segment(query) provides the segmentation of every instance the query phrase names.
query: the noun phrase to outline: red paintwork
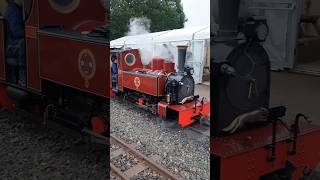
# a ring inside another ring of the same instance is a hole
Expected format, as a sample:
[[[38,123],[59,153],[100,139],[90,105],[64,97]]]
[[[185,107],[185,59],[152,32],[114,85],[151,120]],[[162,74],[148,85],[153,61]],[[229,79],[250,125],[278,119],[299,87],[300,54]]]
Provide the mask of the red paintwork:
[[[82,0],[79,5],[77,9],[73,12],[68,14],[62,14],[53,9],[50,5],[48,1],[34,0],[33,3],[31,12],[26,22],[26,46],[27,68],[27,84],[28,88],[41,92],[41,82],[39,68],[40,64],[39,55],[39,45],[37,32],[40,27],[56,25],[60,25],[64,28],[75,29],[80,31],[85,30],[90,30],[94,28],[102,25],[105,21],[105,10],[101,5],[99,0],[90,1],[86,1]],[[90,11],[90,9],[94,9],[94,11]],[[91,13],[83,13],[89,11]],[[109,94],[108,92],[103,94]]]
[[[118,66],[118,89],[122,91],[123,91],[123,80],[124,82],[123,75],[123,71],[130,70],[132,70],[136,68],[142,68],[143,66],[140,55],[139,56],[139,51],[135,49],[131,50],[128,50],[121,53],[120,52],[120,56]],[[135,64],[131,66],[128,66],[125,62],[125,56],[128,54],[133,54],[135,56],[136,60]]]
[[[123,71],[122,70],[118,68],[118,89],[121,91],[123,91]],[[111,69],[110,72],[111,74]],[[111,85],[109,86],[112,87]],[[111,81],[109,82],[111,83]]]
[[[101,134],[105,133],[107,130],[106,124],[106,120],[102,117],[96,116],[97,117],[92,117],[91,120],[92,131],[96,133]]]
[[[3,21],[0,17],[0,38],[1,36],[0,41],[0,80],[5,80],[5,45],[4,38],[1,37],[4,37],[4,30]]]
[[[163,70],[164,68],[164,64],[165,60],[161,58],[154,58],[151,63],[151,69],[154,70]]]
[[[159,87],[159,82],[161,79],[162,81],[161,76],[159,76],[147,74],[136,73],[136,72],[123,71],[123,87],[137,91],[154,96],[161,96],[165,93],[163,91],[159,91],[160,89],[164,89],[164,85],[163,87]],[[139,85],[136,84],[137,79],[137,77],[139,81]]]
[[[100,0],[81,0],[79,6],[73,12],[66,14],[60,13],[53,9],[49,3],[48,0],[37,0],[39,4],[39,19],[40,27],[44,26],[55,25],[60,25],[68,29],[72,29],[79,25],[80,24],[89,20],[94,20],[96,21],[105,22],[105,16],[106,12],[102,5]]]
[[[69,39],[66,37],[57,37],[51,36],[44,34],[40,34],[39,40],[40,44],[40,74],[41,78],[55,82],[64,85],[68,86],[85,91],[98,95],[106,97],[110,96],[110,89],[109,85],[110,75],[109,50],[109,46],[103,44],[91,43]],[[78,67],[79,67],[79,56],[80,52],[85,49],[89,49],[92,53],[95,59],[96,66],[96,70],[93,78],[89,79],[88,83],[88,87],[86,87],[86,80],[82,77]]]
[[[41,87],[41,80],[39,76],[39,59],[38,52],[39,54],[38,47],[38,37],[37,33],[39,25],[39,11],[38,0],[34,0],[32,6],[32,10],[26,22],[26,51],[27,73],[27,87],[36,91],[41,92],[42,88]]]
[[[212,139],[211,148],[211,153],[216,156],[221,158],[220,163],[220,167],[211,167],[214,168],[220,168],[220,180],[238,179],[239,180],[257,180],[262,176],[284,168],[285,162],[288,160],[295,164],[298,168],[294,175],[294,179],[298,179],[302,176],[302,172],[305,166],[308,166],[314,169],[320,161],[320,144],[316,142],[320,139],[320,127],[315,125],[306,124],[301,122],[300,127],[301,127],[297,147],[297,154],[293,156],[288,155],[288,151],[292,148],[292,143],[287,143],[286,140],[290,138],[290,134],[280,123],[277,128],[276,160],[273,162],[268,162],[267,159],[271,154],[271,149],[264,148],[271,143],[272,135],[272,127],[270,125],[255,129],[237,133],[227,137],[219,137]]]
[[[162,75],[159,79],[158,84],[158,89],[159,95],[164,96],[165,94],[165,84],[167,79],[167,75],[163,76]]]
[[[164,102],[159,102],[158,105],[158,115],[163,118],[166,118],[166,110],[168,106],[168,104]]]
[[[25,29],[26,38],[35,39],[37,39],[38,36],[37,35],[38,27],[32,26],[26,26]]]
[[[5,109],[10,110],[14,108],[15,107],[15,103],[12,99],[8,97],[6,90],[6,86],[2,85],[0,85],[0,107]]]
[[[192,101],[181,105],[169,105],[167,108],[174,110],[178,112],[179,112],[178,118],[178,122],[180,126],[185,127],[194,123],[195,122],[196,122],[193,118],[198,115],[200,114],[206,116],[206,117],[210,116],[210,103],[209,101],[205,101],[202,108],[201,109],[202,104],[199,102],[197,102],[196,111],[194,111],[194,107],[195,103],[196,102]]]
[[[119,83],[118,88],[123,91],[123,88],[126,88],[138,91],[147,94],[154,96],[164,96],[164,91],[165,83],[167,78],[167,74],[164,70],[165,64],[165,60],[160,58],[154,58],[151,62],[148,67],[151,67],[151,69],[147,69],[145,65],[142,64],[141,58],[138,50],[136,49],[124,51],[120,53],[119,65],[119,69],[118,73]],[[131,65],[126,64],[125,58],[127,54],[133,54],[136,59],[135,64]],[[170,72],[173,65],[174,68],[174,63],[170,63],[166,66]],[[135,79],[139,77],[140,85],[135,84]],[[145,73],[140,73],[143,71]]]
[[[39,69],[39,57],[38,52],[39,54],[38,41],[38,36],[36,32],[34,35],[34,31],[37,31],[37,28],[32,26],[27,26],[26,28],[26,32],[29,32],[26,37],[26,42],[27,48],[26,52],[27,58],[26,60],[27,64],[27,74],[28,72],[27,79],[27,84],[28,88],[41,92],[41,80],[39,74],[40,74]]]
[[[170,105],[165,102],[159,102],[158,105],[158,115],[163,118],[166,118],[167,116],[167,109],[171,109],[177,111],[178,113],[178,122],[180,126],[185,127],[194,123],[195,122],[196,122],[193,118],[198,115],[200,114],[205,117],[209,117],[210,115],[210,102],[205,102],[202,111],[201,108],[201,103],[197,103],[197,109],[195,113],[194,110],[194,101],[192,102],[186,103],[182,105]]]
[[[120,55],[119,66],[118,68],[124,71],[127,70],[132,70],[136,68],[143,68],[143,66],[139,52],[137,49],[131,49],[133,50],[128,50],[121,53]],[[134,65],[130,66],[125,63],[125,58],[127,54],[133,54],[135,56],[136,60]]]
[[[171,61],[166,61],[164,64],[164,71],[168,74],[174,72],[175,72],[175,63]]]
[[[115,97],[116,95],[112,90],[111,88],[109,91],[109,96],[111,97]],[[110,86],[111,86],[111,85],[110,84]]]
[[[137,103],[140,105],[143,105],[145,102],[143,98],[139,98]]]

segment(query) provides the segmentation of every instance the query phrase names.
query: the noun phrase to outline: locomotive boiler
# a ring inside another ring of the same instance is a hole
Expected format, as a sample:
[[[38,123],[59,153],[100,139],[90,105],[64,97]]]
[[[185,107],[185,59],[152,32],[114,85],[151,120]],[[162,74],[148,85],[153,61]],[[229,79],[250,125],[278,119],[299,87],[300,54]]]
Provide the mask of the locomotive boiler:
[[[304,114],[297,114],[294,123],[290,126],[285,123],[283,118],[287,109],[282,106],[273,108],[269,106],[270,86],[270,61],[267,53],[262,44],[268,35],[268,26],[265,20],[249,17],[240,22],[239,13],[240,0],[217,0],[212,3],[216,20],[219,25],[219,30],[212,34],[211,40],[213,68],[212,80],[214,85],[213,96],[213,117],[211,125],[211,158],[212,178],[216,180],[227,180],[231,179],[246,180],[262,180],[320,179],[320,147],[317,142],[320,137],[320,127],[309,122]]]
[[[163,118],[169,120],[177,120],[180,126],[184,127],[208,118],[210,114],[210,105],[209,101],[196,95],[195,94],[195,82],[192,76],[193,69],[189,67],[185,67],[186,54],[188,46],[178,46],[178,71],[175,70],[175,63],[171,60],[165,60],[159,57],[153,58],[151,62],[147,65],[143,65],[141,59],[138,49],[120,50],[114,52],[118,57],[118,75],[117,79],[118,83],[117,88],[112,90],[118,94],[123,94],[127,100],[129,100],[137,104],[142,108],[146,109]]]

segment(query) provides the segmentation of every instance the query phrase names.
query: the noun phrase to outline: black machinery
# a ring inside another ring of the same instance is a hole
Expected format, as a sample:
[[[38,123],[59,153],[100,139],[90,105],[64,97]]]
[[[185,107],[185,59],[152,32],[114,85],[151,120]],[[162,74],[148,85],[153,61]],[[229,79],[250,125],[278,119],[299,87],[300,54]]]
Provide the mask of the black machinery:
[[[214,87],[212,104],[214,117],[212,126],[214,134],[220,134],[222,130],[228,126],[237,116],[262,108],[269,108],[270,66],[269,58],[266,51],[260,43],[264,41],[268,34],[268,27],[265,20],[258,20],[252,17],[244,17],[239,20],[239,10],[240,0],[221,0],[219,1],[214,1],[213,5],[215,9],[215,18],[219,25],[219,29],[216,33],[212,32],[211,37],[212,38],[211,45],[212,49],[213,69],[212,78]]]
[[[170,99],[169,103],[172,104],[177,104],[181,103],[184,104],[182,102],[194,97],[195,82],[192,76],[192,73],[193,69],[189,67],[185,67],[186,55],[187,50],[187,46],[178,46],[178,72],[174,73],[173,73],[169,75],[165,85],[165,95],[170,96],[169,100]]]

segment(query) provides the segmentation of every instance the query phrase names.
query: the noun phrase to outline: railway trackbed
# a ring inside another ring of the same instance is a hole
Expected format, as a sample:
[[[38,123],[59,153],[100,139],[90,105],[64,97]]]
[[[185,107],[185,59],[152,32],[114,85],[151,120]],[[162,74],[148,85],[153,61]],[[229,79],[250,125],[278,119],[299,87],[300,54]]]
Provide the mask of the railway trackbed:
[[[188,129],[204,136],[209,137],[210,137],[210,127],[205,126],[201,125],[197,125],[199,124],[196,125],[187,127],[187,129]]]
[[[152,114],[155,118],[162,119],[157,121],[165,127],[174,127],[174,128],[178,126],[177,124],[177,120],[176,119],[173,123],[167,120],[163,120],[162,118],[156,116],[158,116],[157,114],[152,113],[146,109],[142,108],[138,105],[137,104],[130,101],[125,101],[124,99],[124,98],[121,101],[120,98],[117,99],[119,100],[122,102],[124,101],[128,103],[134,107],[136,108],[140,108],[140,110],[143,110],[144,112]],[[207,125],[203,124],[205,123],[202,123],[197,122],[185,128],[189,130],[197,133],[198,134],[202,135],[206,137],[210,137],[210,127]]]
[[[159,165],[150,158],[137,151],[134,147],[124,142],[116,137],[112,135],[110,135],[110,146],[117,147],[115,150],[111,150],[110,155],[110,160],[111,158],[110,165],[111,173],[117,177],[119,179],[127,180],[132,179],[142,179],[137,177],[142,176],[143,176],[143,172],[148,171],[158,175],[158,179],[167,179],[174,180],[178,179],[177,177],[167,170],[161,166]],[[128,155],[133,157],[137,160],[132,166],[125,169],[122,169],[113,162],[112,159],[123,156],[128,156]]]
[[[0,155],[0,162],[1,166],[0,171],[0,179],[91,179],[104,180],[109,178],[109,157],[107,154],[107,146],[101,143],[96,143],[96,138],[92,138],[84,133],[72,130],[59,124],[54,125],[49,121],[47,125],[43,125],[41,119],[34,116],[21,113],[14,111],[4,111],[0,110]],[[107,140],[99,138],[100,142]]]

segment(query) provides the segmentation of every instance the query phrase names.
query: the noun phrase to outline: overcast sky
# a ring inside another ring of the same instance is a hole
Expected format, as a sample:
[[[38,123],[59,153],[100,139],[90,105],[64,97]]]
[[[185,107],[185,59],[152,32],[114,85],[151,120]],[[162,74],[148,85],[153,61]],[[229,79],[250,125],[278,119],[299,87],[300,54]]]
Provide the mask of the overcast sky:
[[[185,24],[185,27],[191,27],[205,25],[210,25],[210,0],[182,0],[184,11],[188,20]]]

